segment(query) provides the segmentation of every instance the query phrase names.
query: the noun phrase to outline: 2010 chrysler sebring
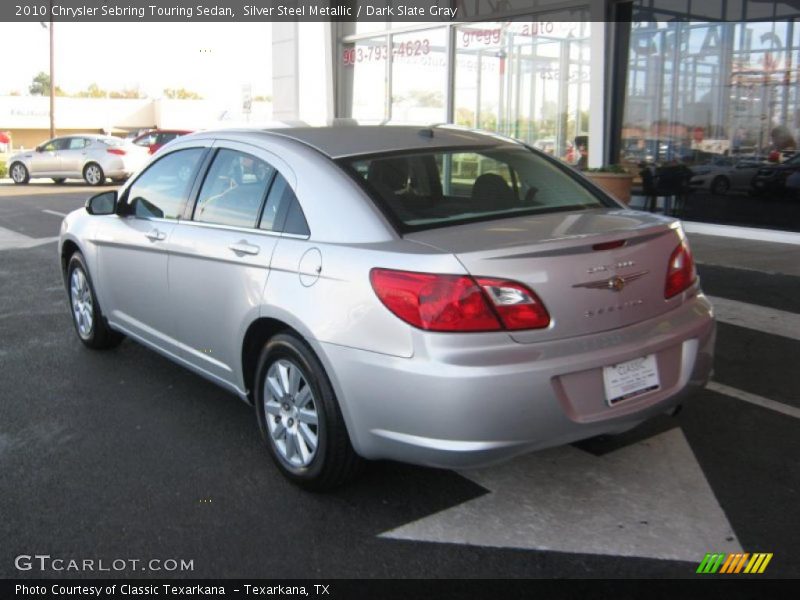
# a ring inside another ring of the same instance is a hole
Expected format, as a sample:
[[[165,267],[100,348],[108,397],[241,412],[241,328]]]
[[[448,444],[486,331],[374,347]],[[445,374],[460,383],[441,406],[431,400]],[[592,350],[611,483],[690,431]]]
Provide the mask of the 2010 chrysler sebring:
[[[217,131],[184,136],[164,147],[143,170],[119,190],[96,195],[62,222],[59,252],[75,328],[82,342],[92,348],[111,348],[127,335],[251,402],[271,456],[286,477],[309,488],[325,489],[353,477],[363,459],[385,458],[447,468],[484,465],[531,450],[630,428],[653,415],[673,411],[689,391],[705,385],[711,369],[715,327],[711,305],[700,289],[689,248],[679,221],[627,209],[577,174],[539,152],[505,138],[445,127],[424,128],[381,126]]]

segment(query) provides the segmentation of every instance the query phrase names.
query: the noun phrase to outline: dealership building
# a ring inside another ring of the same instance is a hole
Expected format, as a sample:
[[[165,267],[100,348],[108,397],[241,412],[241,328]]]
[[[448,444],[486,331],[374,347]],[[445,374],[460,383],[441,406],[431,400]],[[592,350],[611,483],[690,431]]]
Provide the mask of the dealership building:
[[[182,101],[163,99],[126,100],[58,98],[56,116],[57,132],[96,131],[123,135],[149,127],[188,129],[271,125],[277,121],[321,124],[336,121],[365,123],[452,123],[514,137],[571,164],[590,167],[621,165],[636,176],[642,164],[722,165],[734,169],[745,159],[750,159],[749,171],[737,171],[740,195],[753,179],[754,162],[786,160],[796,150],[800,133],[800,0],[430,0],[413,0],[404,4],[458,8],[456,19],[426,14],[427,21],[263,21],[272,34],[272,102],[252,102],[244,82],[241,102]],[[0,129],[13,139],[13,147],[30,147],[44,140],[50,132],[46,97],[0,97]],[[767,219],[738,217],[739,224],[800,230],[800,217],[793,207],[770,207]],[[711,221],[728,222],[729,207],[719,206]]]
[[[574,161],[578,154],[577,144],[588,143],[588,166],[616,163],[686,159],[691,156],[757,154],[776,146],[775,130],[783,132],[778,144],[789,150],[800,133],[800,24],[797,3],[756,0],[639,0],[619,2],[608,0],[508,0],[504,2],[453,2],[470,22],[403,22],[273,23],[273,112],[275,119],[323,122],[332,118],[354,119],[361,123],[401,122],[452,123],[490,130],[521,139],[559,157]]]

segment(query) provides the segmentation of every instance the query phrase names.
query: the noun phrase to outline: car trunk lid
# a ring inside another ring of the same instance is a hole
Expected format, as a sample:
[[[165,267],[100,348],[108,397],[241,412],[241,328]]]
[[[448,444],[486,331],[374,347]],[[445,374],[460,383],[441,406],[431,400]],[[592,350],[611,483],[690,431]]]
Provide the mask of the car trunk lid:
[[[677,220],[625,209],[593,209],[483,222],[406,234],[405,238],[453,253],[472,276],[504,278],[524,283],[538,295],[550,313],[551,323],[547,329],[512,332],[511,337],[521,344],[601,332],[633,324],[656,316],[681,303],[681,294],[671,299],[664,299],[665,282],[670,255],[683,239],[683,232]]]

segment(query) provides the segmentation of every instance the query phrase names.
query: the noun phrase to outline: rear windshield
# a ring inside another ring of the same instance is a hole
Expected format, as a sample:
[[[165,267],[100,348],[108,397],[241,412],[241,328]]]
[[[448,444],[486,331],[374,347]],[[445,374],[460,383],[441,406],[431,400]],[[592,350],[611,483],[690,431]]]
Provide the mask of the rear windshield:
[[[597,196],[561,167],[531,151],[521,148],[502,148],[486,150],[466,151],[439,150],[431,152],[346,159],[342,162],[365,186],[375,198],[382,209],[398,224],[401,231],[413,231],[461,223],[551,212],[616,206],[606,199]]]
[[[126,140],[119,138],[111,136],[104,137],[98,138],[98,141],[110,146],[119,146],[125,144]]]

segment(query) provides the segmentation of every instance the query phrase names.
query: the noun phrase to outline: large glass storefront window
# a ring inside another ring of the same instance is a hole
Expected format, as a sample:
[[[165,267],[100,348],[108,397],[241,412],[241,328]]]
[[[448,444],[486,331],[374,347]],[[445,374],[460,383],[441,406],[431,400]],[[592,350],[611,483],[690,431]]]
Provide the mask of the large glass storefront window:
[[[350,117],[365,123],[381,123],[387,118],[387,105],[386,98],[388,88],[386,62],[389,55],[387,44],[387,39],[384,35],[345,44],[341,57],[344,75],[350,82]]]
[[[779,162],[797,149],[800,130],[798,67],[800,56],[800,28],[794,20],[759,22],[715,22],[658,20],[662,15],[652,10],[641,10],[632,25],[628,65],[626,104],[621,135],[621,160],[629,163],[679,161],[690,164],[707,163],[720,157],[743,158]]]
[[[574,163],[580,159],[579,146],[586,144],[589,118],[589,22],[518,21],[514,22],[494,22],[464,25],[456,27],[455,122],[462,125],[491,130],[523,140],[553,155]]]
[[[446,108],[447,80],[447,31],[444,27],[440,28],[393,35],[391,55],[392,69],[392,85],[391,120],[397,122],[420,123],[438,123],[447,121]]]
[[[590,23],[588,8],[571,8],[563,10],[499,21],[456,24],[422,23],[414,25],[393,23],[358,25],[343,34],[341,62],[339,66],[340,104],[337,116],[351,118],[363,123],[390,121],[394,123],[434,123],[449,122],[508,135],[524,141],[571,163],[578,164],[588,145],[590,93]],[[513,5],[526,6],[527,0],[521,0]]]

